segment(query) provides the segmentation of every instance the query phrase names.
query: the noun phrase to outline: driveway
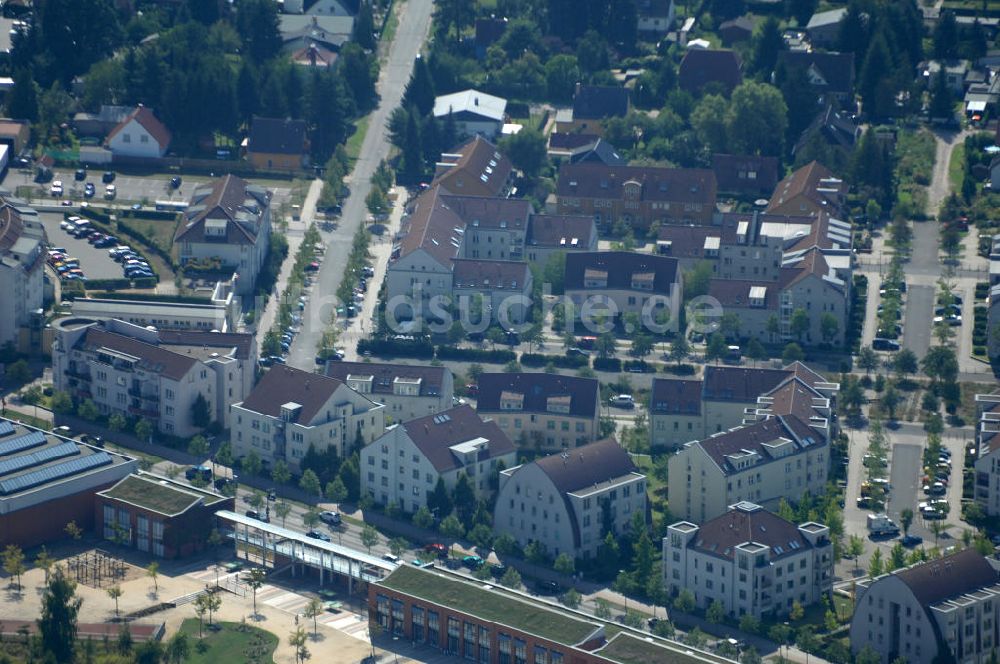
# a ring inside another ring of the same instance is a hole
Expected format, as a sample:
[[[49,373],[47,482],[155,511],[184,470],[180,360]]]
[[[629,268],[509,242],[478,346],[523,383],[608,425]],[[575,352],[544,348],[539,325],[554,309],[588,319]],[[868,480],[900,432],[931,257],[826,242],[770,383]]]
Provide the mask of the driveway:
[[[930,345],[934,303],[935,299],[935,287],[925,285],[914,285],[908,289],[904,322],[903,347],[913,351],[921,360],[924,356]]]
[[[41,213],[39,216],[45,228],[50,245],[66,248],[69,255],[80,260],[80,266],[88,279],[118,279],[123,277],[122,267],[108,256],[108,248],[95,248],[84,239],[78,239],[74,238],[60,228],[59,224],[65,218],[59,213]]]
[[[922,446],[915,444],[908,444],[898,443],[892,446],[892,465],[890,477],[890,482],[892,489],[887,509],[889,516],[899,525],[900,515],[903,510],[908,508],[916,512],[917,499],[920,494],[919,477],[922,465]],[[916,519],[911,530],[915,534],[926,535],[917,526]]]
[[[412,70],[412,65],[423,44],[429,29],[433,4],[431,0],[409,0],[402,9],[398,30],[390,47],[388,58],[383,62],[377,88],[381,104],[370,114],[369,127],[350,178],[350,194],[343,204],[343,213],[336,230],[321,234],[327,249],[312,293],[325,295],[310,297],[303,316],[304,325],[292,344],[287,363],[301,369],[311,371],[315,368],[315,352],[325,327],[322,316],[312,310],[317,307],[329,307],[340,284],[350,251],[352,238],[367,216],[365,199],[371,187],[370,179],[380,161],[388,156],[390,146],[387,135],[383,130],[390,114],[399,104]],[[377,289],[379,285],[373,283],[370,288]]]

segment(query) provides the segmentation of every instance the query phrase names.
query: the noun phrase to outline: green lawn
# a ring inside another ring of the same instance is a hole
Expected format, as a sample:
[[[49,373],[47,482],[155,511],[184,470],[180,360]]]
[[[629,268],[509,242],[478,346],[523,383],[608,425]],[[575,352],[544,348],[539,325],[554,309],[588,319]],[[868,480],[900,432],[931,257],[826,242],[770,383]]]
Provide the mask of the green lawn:
[[[271,633],[251,626],[246,626],[246,631],[242,631],[239,623],[226,622],[218,624],[219,631],[213,632],[206,629],[204,638],[198,641],[199,621],[195,619],[187,619],[183,622],[180,632],[188,634],[191,640],[191,654],[184,660],[185,664],[222,664],[273,663],[273,653],[278,644],[278,637]]]
[[[353,162],[357,160],[359,156],[361,147],[368,129],[370,121],[370,116],[366,116],[356,121],[356,131],[346,140],[345,149],[350,160]]]
[[[952,191],[961,191],[964,169],[965,154],[964,143],[960,143],[953,148],[950,160],[948,172],[950,185]]]

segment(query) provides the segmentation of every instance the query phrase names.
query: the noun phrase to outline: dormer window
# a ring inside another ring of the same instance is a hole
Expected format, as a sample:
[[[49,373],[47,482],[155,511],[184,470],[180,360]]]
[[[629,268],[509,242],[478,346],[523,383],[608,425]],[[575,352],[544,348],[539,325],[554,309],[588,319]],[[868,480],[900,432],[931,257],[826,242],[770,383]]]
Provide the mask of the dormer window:
[[[652,291],[656,274],[652,272],[647,273],[634,273],[632,276],[631,286],[633,290]]]
[[[569,395],[549,396],[546,402],[546,410],[551,413],[566,414],[570,414],[571,398]]]
[[[606,288],[608,280],[608,271],[591,269],[586,269],[584,276],[584,284],[585,288]]]
[[[767,288],[764,286],[753,286],[750,288],[749,299],[749,303],[751,307],[758,308],[764,308],[766,305],[766,292]]]
[[[501,411],[518,411],[523,410],[524,400],[524,395],[520,393],[508,391],[504,391],[501,393],[500,406]]]

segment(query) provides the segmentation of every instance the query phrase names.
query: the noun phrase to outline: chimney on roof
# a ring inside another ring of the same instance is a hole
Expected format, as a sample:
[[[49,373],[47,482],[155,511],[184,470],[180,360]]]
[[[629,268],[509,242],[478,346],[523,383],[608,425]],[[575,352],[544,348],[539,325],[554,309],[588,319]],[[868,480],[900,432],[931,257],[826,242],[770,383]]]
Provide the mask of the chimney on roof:
[[[479,105],[479,101],[478,97],[474,97],[474,105],[477,106]]]

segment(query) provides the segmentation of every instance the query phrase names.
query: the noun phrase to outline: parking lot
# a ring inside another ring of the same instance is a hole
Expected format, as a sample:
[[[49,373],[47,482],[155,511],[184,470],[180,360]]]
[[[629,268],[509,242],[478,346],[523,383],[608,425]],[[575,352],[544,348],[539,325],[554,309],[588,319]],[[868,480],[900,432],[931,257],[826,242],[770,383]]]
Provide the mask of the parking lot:
[[[158,201],[168,200],[182,202],[188,200],[197,185],[210,180],[210,176],[177,174],[147,175],[141,176],[115,172],[114,184],[117,190],[114,202],[118,204],[141,203],[151,207]],[[31,186],[36,189],[36,194],[61,200],[67,199],[77,201],[85,200],[84,189],[87,182],[94,184],[96,192],[91,200],[95,205],[109,202],[104,197],[106,184],[101,180],[105,170],[95,168],[88,170],[85,180],[77,182],[74,169],[54,169],[52,181],[44,183],[34,183],[31,174],[14,169],[10,170],[3,183],[4,187],[13,191],[22,186]],[[273,192],[272,204],[275,208],[289,199],[291,191],[290,183],[279,185],[272,181],[261,183]],[[51,182],[62,181],[64,191],[61,196],[50,197]],[[180,187],[173,189],[170,181],[173,176],[180,176],[182,181]],[[217,176],[225,175],[223,170]]]
[[[46,231],[50,245],[66,248],[68,255],[79,259],[81,268],[88,280],[101,279],[119,279],[123,277],[122,267],[109,256],[107,248],[95,248],[84,239],[76,239],[60,228],[60,223],[64,218],[62,214],[54,213],[43,213],[39,215]]]

